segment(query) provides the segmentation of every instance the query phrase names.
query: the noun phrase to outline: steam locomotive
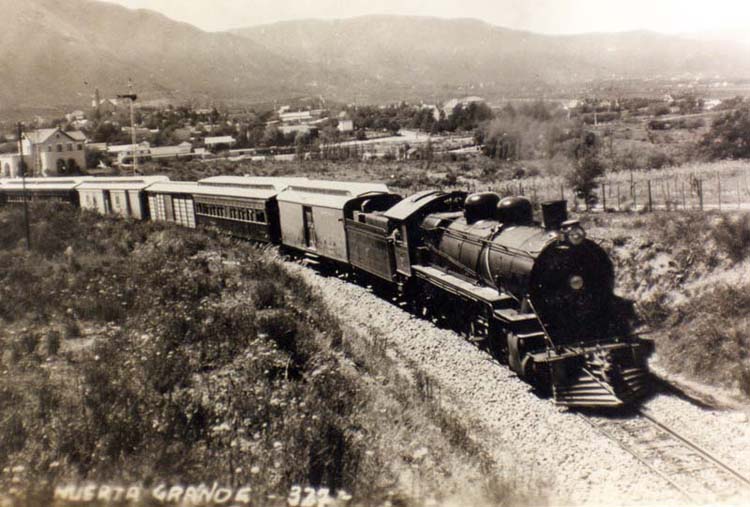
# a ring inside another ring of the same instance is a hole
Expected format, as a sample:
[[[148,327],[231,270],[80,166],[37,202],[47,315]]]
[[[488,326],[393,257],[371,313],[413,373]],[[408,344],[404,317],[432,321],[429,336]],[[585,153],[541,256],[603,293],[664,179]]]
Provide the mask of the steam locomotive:
[[[535,222],[531,203],[525,197],[501,197],[493,193],[426,191],[405,198],[390,192],[386,185],[289,178],[220,176],[193,182],[173,182],[164,177],[33,179],[0,181],[0,203],[12,204],[29,200],[56,200],[107,214],[171,222],[188,227],[211,226],[242,238],[274,244],[325,263],[366,276],[399,293],[417,312],[435,317],[461,329],[470,340],[481,345],[539,391],[551,395],[557,404],[576,407],[617,406],[635,403],[649,391],[647,360],[653,349],[653,343],[632,334],[620,300],[614,294],[614,269],[605,251],[587,237],[579,222],[568,219],[564,200],[541,204],[542,223]]]

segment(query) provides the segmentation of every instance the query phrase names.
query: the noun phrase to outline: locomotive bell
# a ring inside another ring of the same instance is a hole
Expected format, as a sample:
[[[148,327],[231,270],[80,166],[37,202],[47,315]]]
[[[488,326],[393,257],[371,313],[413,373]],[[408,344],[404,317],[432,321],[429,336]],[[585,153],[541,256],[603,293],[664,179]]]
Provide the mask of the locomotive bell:
[[[471,224],[480,220],[490,219],[495,217],[495,210],[501,198],[495,193],[487,192],[473,194],[466,198],[464,205],[464,213],[467,223]]]
[[[531,202],[525,197],[515,196],[517,197],[508,197],[504,198],[498,203],[495,217],[499,222],[507,224],[527,224],[533,222],[533,212]]]

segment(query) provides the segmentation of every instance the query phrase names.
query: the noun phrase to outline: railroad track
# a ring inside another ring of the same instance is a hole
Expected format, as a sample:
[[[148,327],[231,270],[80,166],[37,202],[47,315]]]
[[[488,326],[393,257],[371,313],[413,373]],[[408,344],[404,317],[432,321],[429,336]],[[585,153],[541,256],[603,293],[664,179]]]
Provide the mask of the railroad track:
[[[612,418],[581,414],[577,414],[601,434],[614,442],[671,486],[688,501],[698,505],[729,500],[750,500],[750,479],[717,456],[662,422],[645,409],[640,409],[632,416],[624,418]]]

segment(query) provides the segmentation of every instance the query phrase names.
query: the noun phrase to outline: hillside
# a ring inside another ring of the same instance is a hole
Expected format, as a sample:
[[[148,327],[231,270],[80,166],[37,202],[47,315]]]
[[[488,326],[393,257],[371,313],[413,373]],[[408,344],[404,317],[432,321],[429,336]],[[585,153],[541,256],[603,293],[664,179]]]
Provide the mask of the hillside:
[[[132,10],[117,5],[91,0],[73,0],[63,3],[46,0],[0,0],[4,23],[0,38],[0,111],[87,104],[96,87],[107,97],[123,91],[130,77],[143,98],[195,99],[248,102],[288,98],[297,95],[323,96],[340,100],[371,102],[451,96],[467,90],[494,99],[520,92],[532,95],[559,93],[563,87],[593,80],[651,80],[700,77],[750,77],[750,46],[647,32],[550,36],[496,27],[478,20],[395,16],[370,16],[338,20],[300,20],[247,28],[224,33],[209,33],[148,10]]]
[[[85,0],[70,0],[64,3],[47,0],[0,0],[4,27],[0,34],[0,108],[45,104],[85,104],[98,86],[104,95],[112,95],[123,90],[130,76],[145,97],[200,96],[223,99],[236,97],[255,98],[286,95],[304,87],[310,76],[303,76],[308,68],[282,58],[248,39],[224,33],[207,33],[187,24],[175,22],[155,12],[144,10],[132,10],[108,3]]]
[[[437,90],[444,86],[470,83],[488,89],[522,83],[548,87],[596,79],[652,79],[676,76],[750,76],[750,49],[725,42],[705,41],[641,31],[610,34],[600,33],[566,36],[550,36],[496,27],[478,20],[385,16],[366,16],[357,18],[327,21],[319,20],[300,20],[247,28],[234,31],[287,57],[313,62],[331,70],[367,72],[371,80],[359,84],[362,89],[376,82],[408,88],[431,87]]]

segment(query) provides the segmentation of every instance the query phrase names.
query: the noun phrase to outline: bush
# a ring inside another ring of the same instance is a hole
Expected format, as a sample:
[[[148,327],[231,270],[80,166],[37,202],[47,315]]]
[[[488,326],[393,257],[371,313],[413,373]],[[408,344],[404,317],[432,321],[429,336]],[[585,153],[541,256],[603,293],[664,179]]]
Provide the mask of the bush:
[[[714,120],[710,130],[699,143],[698,150],[711,159],[733,159],[750,158],[750,107],[744,107],[737,110],[723,114]]]
[[[711,228],[713,239],[721,250],[734,262],[739,262],[745,259],[750,253],[750,215],[744,214],[739,217],[734,218],[724,215],[720,216],[715,226]]]

